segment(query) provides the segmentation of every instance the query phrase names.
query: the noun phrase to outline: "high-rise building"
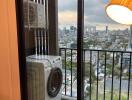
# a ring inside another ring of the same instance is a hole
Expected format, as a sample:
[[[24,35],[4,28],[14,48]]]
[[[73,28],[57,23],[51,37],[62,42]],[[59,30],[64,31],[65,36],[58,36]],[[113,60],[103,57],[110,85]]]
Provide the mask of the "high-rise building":
[[[108,33],[108,26],[106,26],[106,33]]]
[[[123,58],[122,58],[122,67],[123,69],[127,69],[127,67],[130,65],[130,54],[127,53],[123,54]],[[132,25],[130,26],[130,34],[129,35],[130,38],[129,38],[128,48],[127,51],[132,51]],[[121,60],[121,56],[119,60],[119,65]],[[132,60],[132,59],[131,60]],[[132,61],[131,62],[132,62]]]
[[[87,28],[86,26],[86,31],[89,33],[96,33],[96,26],[88,26]]]
[[[132,50],[132,24],[130,27],[130,33],[129,38],[130,36],[129,40],[128,47],[129,50]]]

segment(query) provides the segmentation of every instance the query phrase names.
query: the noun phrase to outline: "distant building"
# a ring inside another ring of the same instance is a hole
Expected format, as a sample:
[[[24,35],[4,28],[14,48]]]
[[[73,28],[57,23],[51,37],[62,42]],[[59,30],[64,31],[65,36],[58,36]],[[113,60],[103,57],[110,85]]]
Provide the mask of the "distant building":
[[[129,39],[128,50],[132,50],[132,26],[130,26],[130,34]]]
[[[128,69],[128,68],[130,65],[130,53],[125,53],[124,55],[123,53],[122,66],[123,70],[125,71],[127,69]],[[130,34],[129,38],[130,36],[129,40],[128,47],[127,51],[132,51],[132,26],[130,26]],[[121,65],[121,56],[119,60],[119,65]],[[131,57],[131,66],[132,64],[132,55]],[[131,70],[131,69],[130,68],[130,70]],[[127,70],[127,71],[128,71],[128,70]]]
[[[96,33],[96,26],[89,26],[85,28],[87,33]]]
[[[106,26],[106,32],[108,35],[108,26]]]
[[[72,31],[76,31],[78,29],[76,27],[72,26],[70,26],[70,30]]]

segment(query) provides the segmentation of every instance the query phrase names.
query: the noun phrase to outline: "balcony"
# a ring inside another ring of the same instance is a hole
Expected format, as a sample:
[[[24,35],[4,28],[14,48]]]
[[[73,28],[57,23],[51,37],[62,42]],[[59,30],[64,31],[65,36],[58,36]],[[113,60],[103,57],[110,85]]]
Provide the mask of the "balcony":
[[[132,61],[132,52],[126,51],[117,51],[103,50],[99,50],[83,49],[84,56],[84,60],[83,65],[85,69],[85,73],[84,74],[85,78],[84,83],[84,95],[85,99],[90,100],[110,100],[108,99],[115,100],[132,100],[132,65],[131,67]],[[62,98],[64,98],[68,100],[72,100],[76,99],[77,95],[77,49],[67,48],[60,48],[60,54],[62,58],[63,64],[63,81],[62,90],[63,88],[62,94]]]
[[[85,32],[84,40],[86,36],[87,41],[91,36],[96,35],[101,36],[103,33],[104,37],[103,38],[107,38],[109,34],[109,28],[105,25],[109,24],[109,20],[105,21],[101,19],[107,18],[105,14],[100,18],[95,18],[101,16],[100,13],[104,11],[105,7],[104,8],[105,3],[99,2],[95,3],[95,6],[93,10],[87,11],[91,6],[87,6],[83,4],[83,0],[78,0],[77,11],[76,13],[76,9],[70,9],[73,7],[67,7],[66,12],[60,12],[63,15],[61,21],[64,21],[64,19],[68,19],[61,26],[68,26],[67,21],[70,21],[69,25],[75,25],[78,27],[71,27],[74,39],[72,40],[77,41],[78,49],[64,48],[60,48],[59,53],[62,57],[63,65],[63,74],[62,95],[62,99],[75,100],[79,97],[78,100],[83,100],[83,96],[80,94],[83,94],[86,100],[110,100],[108,99],[115,100],[132,100],[132,69],[131,64],[132,58],[131,54],[132,52],[124,51],[97,50],[83,49],[84,58],[82,62],[82,57],[83,39],[83,35]],[[24,12],[24,28],[25,32],[23,31],[18,33],[25,33],[20,35],[21,39],[24,43],[20,43],[21,47],[20,48],[20,56],[24,56],[23,55],[26,50],[26,54],[24,59],[29,56],[34,54],[37,55],[44,55],[42,54],[51,55],[58,55],[58,37],[59,33],[58,31],[59,23],[58,19],[59,11],[64,10],[65,7],[61,5],[62,6],[61,10],[56,11],[59,8],[57,0],[22,0],[24,4],[23,10]],[[20,66],[21,72],[22,83],[22,88],[26,88],[25,85],[26,84],[24,80],[26,80],[25,73],[26,75],[26,67],[25,62],[21,60],[21,64],[24,64]],[[82,87],[84,82],[84,95],[81,88],[77,90],[77,84],[77,83],[81,84],[78,87]],[[63,34],[61,34],[60,37],[63,40],[62,36],[68,33],[65,27]],[[78,55],[81,58],[78,61],[79,64],[77,64],[77,50],[79,50]],[[87,12],[91,12],[88,16],[84,16]],[[18,13],[20,18],[19,23],[21,23],[21,14]],[[82,75],[84,74],[85,81],[80,81],[83,79]],[[25,89],[23,95],[25,99],[26,89]],[[116,31],[120,26],[121,25],[116,25]],[[105,26],[106,26],[106,30],[100,31]],[[58,86],[58,82],[52,81],[54,83]],[[70,18],[66,18],[66,15],[70,15]],[[85,20],[91,16],[91,20]],[[128,33],[129,29],[125,29],[126,33]],[[25,44],[25,50],[23,50],[23,44]],[[68,2],[70,3],[65,5],[73,4],[73,2]],[[78,14],[76,18],[73,13]],[[71,23],[72,19],[77,20]],[[95,30],[98,26],[99,25],[99,30]],[[101,8],[102,10],[100,11],[96,8]],[[110,23],[114,28],[114,23]],[[113,32],[112,36],[118,32]],[[88,25],[90,24],[93,23],[92,27]],[[115,40],[107,39],[113,42]],[[116,45],[112,45],[116,48],[118,44]],[[86,71],[83,73],[83,67]],[[75,11],[70,14],[68,12]],[[88,2],[85,0],[85,4]],[[92,1],[91,3],[92,7],[93,7]],[[19,5],[18,8],[22,8]],[[71,15],[75,17],[71,18]],[[72,37],[71,35],[67,38]],[[66,4],[66,0],[65,3],[60,4]],[[87,25],[84,25],[84,21],[85,23]],[[100,25],[104,24],[102,27]],[[120,37],[119,35],[118,39],[118,41]],[[82,69],[78,71],[77,69]],[[80,93],[77,93],[78,90]],[[95,19],[99,19],[95,21]],[[100,39],[103,39],[101,38],[97,37]],[[103,43],[106,41],[102,41]],[[95,17],[94,19],[93,14]],[[121,42],[117,41],[115,42]],[[77,75],[78,72],[78,77]],[[54,91],[54,86],[53,89]]]

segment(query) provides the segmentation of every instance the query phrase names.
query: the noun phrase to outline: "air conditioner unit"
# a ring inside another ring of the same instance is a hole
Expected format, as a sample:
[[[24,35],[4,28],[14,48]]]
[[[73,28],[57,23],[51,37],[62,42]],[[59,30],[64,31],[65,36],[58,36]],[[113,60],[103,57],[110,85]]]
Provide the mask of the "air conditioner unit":
[[[45,26],[45,18],[44,9],[44,5],[40,4],[35,3],[37,2],[29,1],[24,1],[24,11],[23,9],[24,13],[24,25],[25,27],[36,28],[44,28]]]
[[[46,22],[45,18],[46,14],[45,15],[44,5],[40,4],[37,4],[37,23],[39,28],[41,28],[45,27],[46,24],[44,23]]]
[[[62,70],[62,64],[61,57],[57,56],[37,55],[30,55],[32,56],[28,56],[26,60],[27,61],[26,65],[27,71],[27,84],[28,96],[28,100],[61,100],[62,87],[61,89],[63,79]]]

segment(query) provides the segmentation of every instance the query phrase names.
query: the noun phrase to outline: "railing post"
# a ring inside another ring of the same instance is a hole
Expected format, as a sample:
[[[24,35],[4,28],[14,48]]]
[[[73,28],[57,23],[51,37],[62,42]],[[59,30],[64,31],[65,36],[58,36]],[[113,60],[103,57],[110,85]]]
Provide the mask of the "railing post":
[[[84,100],[84,75],[83,60],[83,41],[84,27],[84,0],[78,0],[78,17],[77,22],[78,20],[77,26],[77,30],[78,28],[77,33],[77,99],[80,100]]]

